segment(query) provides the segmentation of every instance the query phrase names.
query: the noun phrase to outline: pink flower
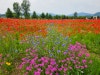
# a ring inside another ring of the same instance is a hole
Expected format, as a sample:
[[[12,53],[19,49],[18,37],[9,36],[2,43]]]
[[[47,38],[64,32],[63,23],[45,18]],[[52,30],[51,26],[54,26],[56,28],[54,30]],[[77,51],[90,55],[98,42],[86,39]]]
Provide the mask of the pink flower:
[[[26,71],[24,75],[28,75],[28,71],[27,73]]]
[[[82,55],[83,54],[79,53],[78,56],[81,57]]]
[[[89,57],[91,55],[88,53],[86,53],[86,57]]]
[[[19,69],[21,69],[25,63],[26,62],[23,62],[19,65]]]
[[[47,70],[45,73],[46,74],[50,74],[50,71]]]
[[[38,71],[36,71],[35,70],[34,75],[40,75],[42,73]]]
[[[59,75],[59,73],[56,73],[56,75]]]
[[[34,65],[34,68],[38,68],[40,66],[38,65]]]
[[[57,69],[55,67],[50,70],[53,72],[57,70]]]
[[[84,66],[80,66],[82,70],[83,68],[84,70]]]
[[[42,63],[38,65],[40,66],[41,67],[42,67],[46,64]]]
[[[66,52],[62,53],[65,55],[68,53]]]
[[[64,68],[64,72],[65,72],[69,69],[66,68]]]
[[[92,60],[90,60],[89,62],[91,65],[92,61]]]
[[[35,60],[33,58],[30,63],[33,64],[35,64]]]
[[[27,69],[25,70],[31,71],[32,68],[29,66],[25,68]]]
[[[62,60],[62,62],[66,62],[66,60]]]
[[[57,70],[62,71],[63,68],[60,68]]]
[[[87,65],[83,66],[86,68],[87,68]]]
[[[82,61],[83,64],[87,62],[86,61],[84,58]]]
[[[41,72],[42,72],[41,68],[36,69]]]
[[[69,67],[70,70],[72,70],[72,67]]]
[[[51,65],[55,65],[57,63],[55,61],[51,61],[50,63]]]

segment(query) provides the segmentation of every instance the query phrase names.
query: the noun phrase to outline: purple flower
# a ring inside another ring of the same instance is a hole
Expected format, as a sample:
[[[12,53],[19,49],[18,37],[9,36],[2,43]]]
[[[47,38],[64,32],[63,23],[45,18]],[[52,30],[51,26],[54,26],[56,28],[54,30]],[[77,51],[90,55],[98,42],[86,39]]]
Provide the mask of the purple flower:
[[[62,50],[57,50],[57,53],[60,53],[61,51]]]

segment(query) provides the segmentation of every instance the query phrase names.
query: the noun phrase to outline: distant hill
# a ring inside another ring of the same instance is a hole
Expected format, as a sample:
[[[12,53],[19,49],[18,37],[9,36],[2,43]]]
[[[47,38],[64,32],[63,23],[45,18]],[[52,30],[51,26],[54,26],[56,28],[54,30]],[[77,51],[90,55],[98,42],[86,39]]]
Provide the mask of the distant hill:
[[[5,18],[7,16],[4,14],[0,14],[0,17]]]
[[[100,12],[94,13],[94,14],[82,12],[81,12],[77,14],[79,15],[77,16],[100,16]],[[69,14],[68,16],[73,16],[74,12],[73,14]]]
[[[92,14],[83,12],[81,12],[77,14],[79,15],[77,16],[92,16]]]
[[[93,16],[100,16],[100,12],[96,12],[98,13],[93,14]]]

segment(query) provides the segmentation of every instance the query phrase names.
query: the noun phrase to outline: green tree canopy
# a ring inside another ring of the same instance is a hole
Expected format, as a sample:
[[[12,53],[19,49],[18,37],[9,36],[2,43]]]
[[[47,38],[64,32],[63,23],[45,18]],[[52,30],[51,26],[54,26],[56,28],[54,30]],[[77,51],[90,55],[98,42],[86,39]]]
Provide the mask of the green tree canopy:
[[[74,14],[74,18],[77,18],[77,14],[78,15],[76,11]]]
[[[33,18],[38,18],[38,16],[34,10],[32,17]]]
[[[21,8],[18,2],[14,2],[13,7],[14,12],[15,10],[15,17],[18,18],[20,17],[21,13]]]
[[[23,13],[25,18],[30,18],[30,13],[29,15],[30,8],[30,4],[29,0],[23,0],[22,4],[21,5],[22,11]]]
[[[42,14],[39,16],[44,19],[45,17],[45,15],[42,11]]]
[[[13,18],[13,14],[11,10],[10,9],[9,7],[6,12],[6,17],[9,18]]]

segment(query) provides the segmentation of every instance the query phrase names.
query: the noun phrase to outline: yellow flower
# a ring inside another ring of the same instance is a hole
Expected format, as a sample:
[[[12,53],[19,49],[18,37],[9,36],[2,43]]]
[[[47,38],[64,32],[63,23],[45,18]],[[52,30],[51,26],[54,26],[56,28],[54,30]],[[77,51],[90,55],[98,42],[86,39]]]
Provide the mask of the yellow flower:
[[[6,62],[6,65],[10,66],[12,64],[10,62]]]

